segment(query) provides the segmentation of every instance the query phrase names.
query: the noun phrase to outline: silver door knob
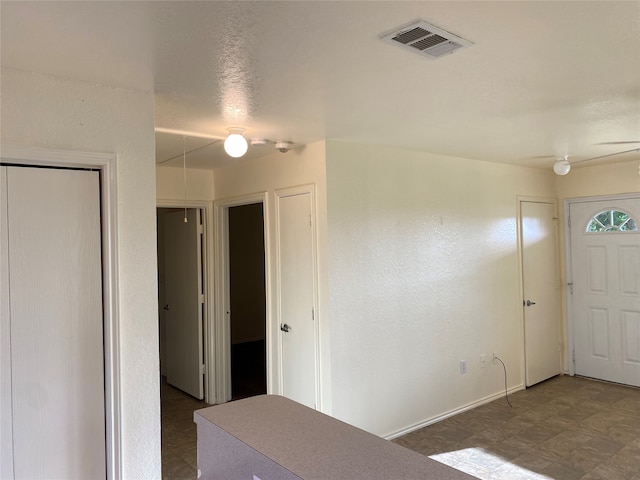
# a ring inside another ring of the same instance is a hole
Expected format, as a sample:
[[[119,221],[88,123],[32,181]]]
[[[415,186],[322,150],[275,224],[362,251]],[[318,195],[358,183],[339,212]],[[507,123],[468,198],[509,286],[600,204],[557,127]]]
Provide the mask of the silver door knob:
[[[285,323],[286,324],[281,324],[280,329],[284,332],[289,332],[291,329],[291,327]]]
[[[534,304],[536,303],[529,300],[526,300],[525,306],[526,305],[528,307],[532,305],[536,305]]]

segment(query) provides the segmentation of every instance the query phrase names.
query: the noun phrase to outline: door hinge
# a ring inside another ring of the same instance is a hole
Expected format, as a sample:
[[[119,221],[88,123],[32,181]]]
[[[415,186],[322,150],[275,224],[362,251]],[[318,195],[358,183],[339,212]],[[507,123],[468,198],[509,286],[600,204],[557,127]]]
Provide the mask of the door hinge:
[[[199,224],[197,230],[198,234],[203,235],[204,233],[204,229],[202,224]]]
[[[202,305],[203,304],[205,303],[205,299],[204,294],[200,294],[199,297],[199,301]]]
[[[312,317],[312,321],[315,321],[315,313],[314,308],[311,309]]]
[[[568,288],[569,286],[569,291],[572,296],[573,294],[573,284],[574,286],[573,282],[568,282],[570,283],[567,283]]]
[[[567,220],[568,224],[569,229],[571,226],[571,218],[572,217],[568,216]]]
[[[309,216],[309,226],[312,227],[312,217],[310,213]]]
[[[200,369],[200,374],[203,375],[206,373],[206,366],[205,364],[201,364]]]
[[[575,369],[575,349],[573,349],[572,352],[572,361]]]

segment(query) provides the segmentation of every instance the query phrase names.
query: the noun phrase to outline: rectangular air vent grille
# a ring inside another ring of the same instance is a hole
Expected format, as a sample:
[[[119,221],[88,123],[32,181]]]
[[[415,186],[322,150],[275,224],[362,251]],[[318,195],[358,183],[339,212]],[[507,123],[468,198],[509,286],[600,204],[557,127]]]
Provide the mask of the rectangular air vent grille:
[[[433,35],[422,39],[411,44],[412,47],[421,50],[425,50],[434,46],[438,45],[447,41],[447,39],[441,36],[437,35]]]
[[[460,49],[468,47],[472,45],[472,43],[437,27],[423,21],[419,21],[407,26],[397,29],[390,33],[383,35],[382,39],[388,42],[426,56],[430,58],[437,58],[454,52]]]
[[[403,44],[409,43],[431,34],[432,33],[421,28],[415,28],[408,31],[400,34],[394,37],[393,40],[397,41]]]

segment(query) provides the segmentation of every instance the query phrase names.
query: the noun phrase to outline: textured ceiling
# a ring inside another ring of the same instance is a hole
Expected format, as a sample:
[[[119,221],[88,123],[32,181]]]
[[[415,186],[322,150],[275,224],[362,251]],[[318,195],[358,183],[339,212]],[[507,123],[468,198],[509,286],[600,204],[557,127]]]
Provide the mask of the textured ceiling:
[[[550,168],[555,157],[569,155],[573,162],[640,147],[640,1],[430,2],[366,1],[150,2],[1,2],[1,63],[5,66],[156,93],[156,127],[196,133],[213,139],[187,138],[188,164],[207,169],[243,160],[232,160],[223,153],[220,142],[229,127],[243,127],[248,138],[293,141],[297,146],[323,139],[391,145],[468,158]],[[427,59],[381,41],[381,35],[420,18],[474,43],[472,47],[436,60]],[[157,163],[182,165],[183,135],[157,133]],[[273,146],[250,147],[248,158],[272,152]],[[637,151],[599,161],[640,159]]]

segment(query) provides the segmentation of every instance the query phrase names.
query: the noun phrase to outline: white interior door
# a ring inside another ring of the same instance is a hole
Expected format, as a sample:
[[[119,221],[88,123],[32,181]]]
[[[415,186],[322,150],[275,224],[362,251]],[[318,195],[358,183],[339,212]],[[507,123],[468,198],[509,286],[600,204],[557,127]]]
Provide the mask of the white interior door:
[[[640,220],[640,194],[638,197],[603,201],[590,201],[570,203],[571,263],[571,276],[573,287],[571,301],[572,322],[574,337],[575,373],[581,375],[640,387],[640,230],[619,230],[615,224],[624,221],[623,216],[611,215],[612,210],[628,214],[636,228]],[[594,216],[599,217],[595,225],[601,223],[600,231],[589,231],[588,225]]]
[[[5,217],[3,224],[3,257],[9,260],[2,263],[3,293],[3,302],[8,299],[9,309],[2,309],[3,412],[2,419],[3,443],[6,430],[12,433],[12,466],[7,468],[3,444],[2,475],[11,469],[15,479],[105,479],[106,473],[105,416],[101,247],[100,206],[100,181],[98,172],[60,169],[11,167],[2,167],[6,182],[3,186]],[[5,389],[8,385],[12,405],[5,411]],[[10,369],[9,384],[4,374]],[[10,331],[9,344],[5,334]]]
[[[184,210],[169,211],[165,213],[165,295],[166,303],[163,307],[166,311],[166,364],[167,382],[199,399],[203,399],[204,393],[203,332],[203,305],[204,299],[202,281],[200,210],[188,208],[186,224]]]
[[[526,385],[530,386],[561,373],[560,317],[559,274],[555,213],[555,203],[520,201],[523,275],[523,294],[525,349],[525,363]]]
[[[314,231],[312,213],[312,196],[310,192],[278,197],[277,205],[279,301],[279,313],[281,341],[281,374],[283,395],[302,404],[315,408],[317,404],[316,341],[315,310],[315,278]]]

